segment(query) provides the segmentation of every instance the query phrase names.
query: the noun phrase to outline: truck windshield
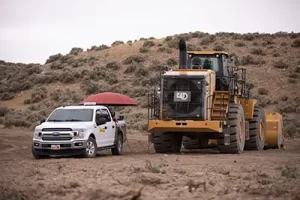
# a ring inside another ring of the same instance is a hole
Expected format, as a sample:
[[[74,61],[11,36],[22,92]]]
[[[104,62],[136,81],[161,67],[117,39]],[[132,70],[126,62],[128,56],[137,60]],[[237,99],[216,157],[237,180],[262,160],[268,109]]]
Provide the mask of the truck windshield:
[[[51,115],[47,121],[59,122],[72,121],[85,121],[85,122],[94,120],[93,119],[93,109],[56,109]]]

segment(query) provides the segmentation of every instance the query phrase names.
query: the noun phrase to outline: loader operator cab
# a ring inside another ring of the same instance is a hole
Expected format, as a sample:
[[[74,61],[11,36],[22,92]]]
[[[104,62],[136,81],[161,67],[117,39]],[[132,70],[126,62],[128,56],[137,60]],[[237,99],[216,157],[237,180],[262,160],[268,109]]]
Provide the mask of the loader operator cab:
[[[187,55],[188,55],[187,60],[187,68],[190,69],[208,69],[212,70],[216,72],[216,90],[228,90],[228,83],[229,85],[228,76],[228,67],[227,63],[228,55],[226,52],[221,52],[215,51],[209,52],[193,51],[189,52],[188,50]]]

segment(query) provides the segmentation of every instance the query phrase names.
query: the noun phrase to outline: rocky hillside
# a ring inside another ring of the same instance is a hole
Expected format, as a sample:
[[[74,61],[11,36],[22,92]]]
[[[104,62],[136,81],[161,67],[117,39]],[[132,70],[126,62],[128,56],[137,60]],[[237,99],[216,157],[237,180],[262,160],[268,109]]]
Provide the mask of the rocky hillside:
[[[77,104],[89,94],[107,91],[123,93],[135,99],[139,102],[138,110],[134,107],[128,107],[122,110],[130,126],[134,129],[145,130],[147,121],[147,94],[153,87],[157,81],[159,70],[166,66],[176,68],[178,64],[178,53],[177,44],[179,38],[185,38],[188,45],[188,50],[225,50],[234,56],[238,56],[240,60],[235,60],[235,64],[248,68],[247,78],[252,87],[252,96],[259,100],[259,104],[269,110],[276,110],[283,114],[286,134],[293,137],[299,135],[300,127],[300,33],[287,33],[265,34],[251,33],[247,34],[225,33],[210,34],[199,32],[194,32],[165,37],[161,39],[149,38],[143,38],[133,41],[116,41],[110,46],[103,45],[93,46],[89,49],[85,50],[79,47],[73,47],[67,55],[57,54],[48,58],[44,65],[15,63],[0,61],[0,123],[7,127],[19,126],[32,127],[36,125],[40,119],[48,115],[55,107],[66,104]]]

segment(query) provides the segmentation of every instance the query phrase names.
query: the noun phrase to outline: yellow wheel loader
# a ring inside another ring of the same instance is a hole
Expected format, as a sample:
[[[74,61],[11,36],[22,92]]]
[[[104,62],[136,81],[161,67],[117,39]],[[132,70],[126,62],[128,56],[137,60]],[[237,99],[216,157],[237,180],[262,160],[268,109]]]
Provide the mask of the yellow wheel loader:
[[[176,153],[180,152],[182,147],[186,149],[193,149],[218,148],[220,153],[235,153],[239,154],[247,150],[254,150],[261,151],[266,148],[281,148],[283,143],[282,122],[282,118],[280,114],[276,112],[268,113],[258,105],[256,99],[250,99],[250,91],[246,82],[246,69],[237,67],[229,66],[228,61],[229,57],[227,52],[219,51],[187,51],[185,41],[181,39],[179,42],[179,65],[178,69],[168,70],[161,72],[159,82],[152,93],[148,97],[148,141],[154,144],[154,148],[157,153]]]

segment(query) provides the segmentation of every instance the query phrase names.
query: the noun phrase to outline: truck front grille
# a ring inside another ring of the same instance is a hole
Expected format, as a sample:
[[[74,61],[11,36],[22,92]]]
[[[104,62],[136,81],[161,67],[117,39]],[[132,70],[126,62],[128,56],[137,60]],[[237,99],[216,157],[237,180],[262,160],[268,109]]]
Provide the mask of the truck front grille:
[[[57,131],[57,128],[56,131],[51,132],[43,132],[42,136],[42,140],[47,141],[64,141],[71,140],[73,137],[71,132],[64,133],[60,132]]]

